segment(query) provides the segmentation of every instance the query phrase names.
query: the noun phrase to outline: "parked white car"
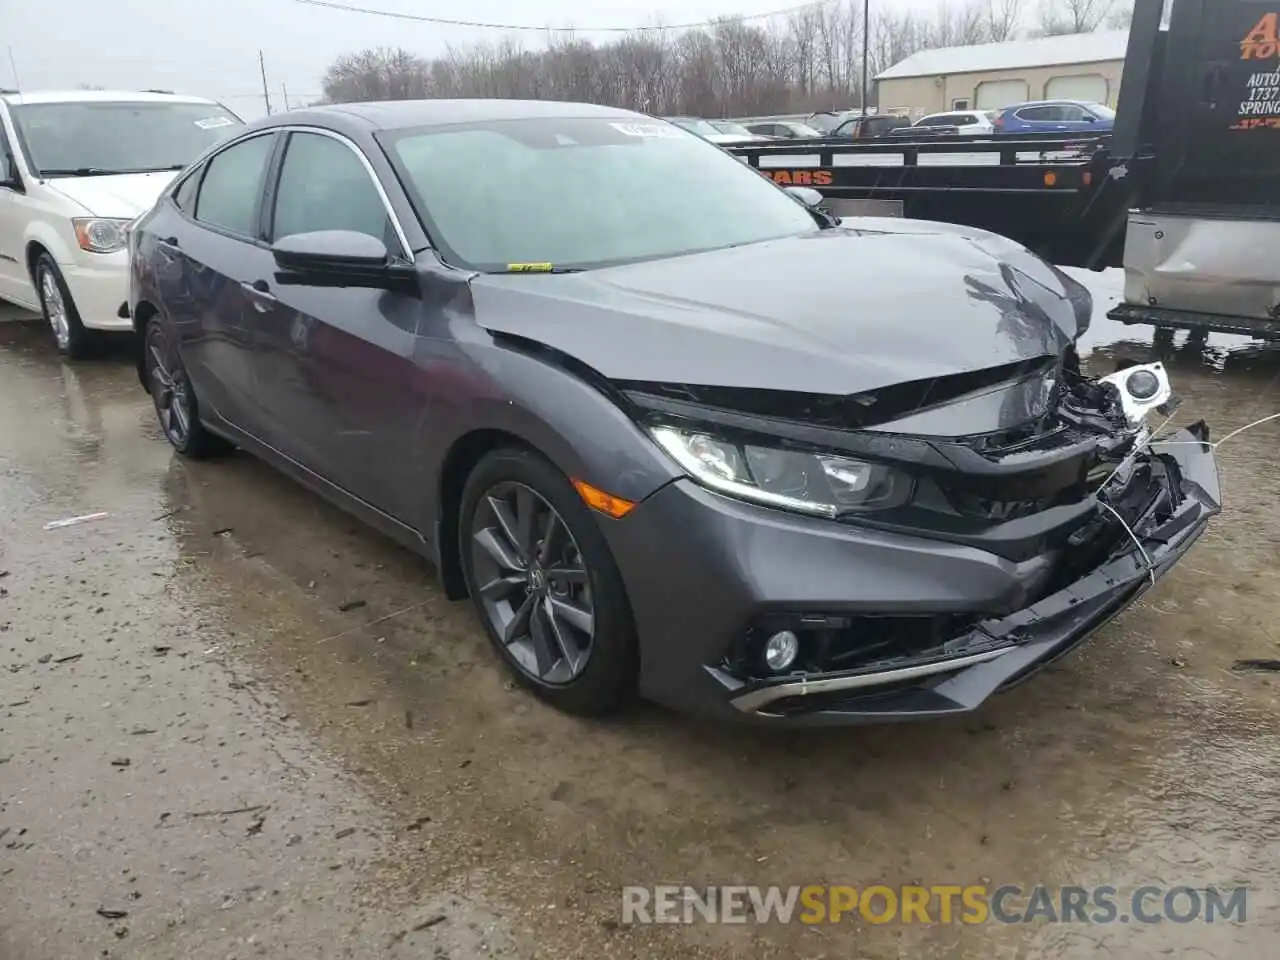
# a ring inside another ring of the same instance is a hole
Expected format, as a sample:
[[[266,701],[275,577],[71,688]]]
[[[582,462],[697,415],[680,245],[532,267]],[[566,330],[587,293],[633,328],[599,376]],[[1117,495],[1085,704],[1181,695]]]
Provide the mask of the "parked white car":
[[[991,115],[984,111],[966,110],[927,115],[917,120],[912,127],[957,127],[959,135],[985,135],[994,133],[994,124]]]
[[[708,141],[722,146],[766,141],[770,138],[749,133],[741,134],[724,132],[708,120],[692,117],[664,117],[667,121],[675,124]]]
[[[233,112],[210,100],[159,93],[76,91],[35,93],[0,92],[0,298],[44,314],[62,353],[75,358],[86,353],[94,330],[128,330],[126,226],[150,207],[178,172],[243,123]]]

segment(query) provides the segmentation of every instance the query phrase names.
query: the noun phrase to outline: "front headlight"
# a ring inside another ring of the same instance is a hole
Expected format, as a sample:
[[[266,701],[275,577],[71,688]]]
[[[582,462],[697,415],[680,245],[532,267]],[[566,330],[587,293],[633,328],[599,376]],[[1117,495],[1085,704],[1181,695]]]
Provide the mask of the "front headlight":
[[[126,228],[131,221],[122,219],[90,218],[74,218],[72,222],[79,247],[88,252],[103,254],[115,252],[124,248],[127,242]]]
[[[736,497],[771,506],[832,518],[845,514],[888,509],[907,502],[913,486],[910,476],[888,467],[835,454],[815,453],[744,444],[721,439],[702,431],[654,425],[648,429],[657,443],[697,480],[711,488]]]

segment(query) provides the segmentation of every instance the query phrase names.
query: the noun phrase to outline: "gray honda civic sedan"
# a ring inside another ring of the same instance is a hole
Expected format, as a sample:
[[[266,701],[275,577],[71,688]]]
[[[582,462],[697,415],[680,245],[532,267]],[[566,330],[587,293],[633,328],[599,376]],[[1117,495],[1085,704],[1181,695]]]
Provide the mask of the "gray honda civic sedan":
[[[689,712],[780,723],[844,723],[941,716],[969,710],[1084,640],[1176,564],[1220,508],[1216,466],[1203,422],[1152,443],[1151,423],[1175,401],[1161,365],[1139,365],[1098,379],[1083,375],[1074,346],[1093,310],[1087,290],[1025,249],[981,230],[905,220],[834,219],[810,191],[787,191],[717,147],[675,126],[628,111],[580,104],[490,100],[372,103],[299,110],[251,124],[192,164],[130,231],[130,311],[140,340],[139,371],[169,442],[185,457],[207,457],[237,447],[260,457],[434,562],[449,597],[470,598],[498,656],[521,682],[555,707],[588,715],[616,710],[636,693]]]

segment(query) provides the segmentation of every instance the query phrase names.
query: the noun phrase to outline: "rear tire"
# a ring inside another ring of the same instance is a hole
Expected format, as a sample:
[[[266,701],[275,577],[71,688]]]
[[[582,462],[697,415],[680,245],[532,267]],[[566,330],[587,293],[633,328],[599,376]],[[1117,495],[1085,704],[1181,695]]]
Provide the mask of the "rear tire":
[[[228,441],[208,431],[200,420],[198,401],[183,364],[176,344],[164,328],[160,316],[152,317],[146,329],[143,358],[145,381],[153,400],[160,426],[166,438],[178,453],[190,459],[204,459],[224,454],[233,448]]]
[[[92,334],[84,327],[74,300],[54,259],[47,253],[42,253],[37,259],[34,272],[34,279],[45,321],[51,328],[60,354],[72,360],[84,359],[92,352],[93,340]]]
[[[464,579],[490,641],[517,681],[544,701],[568,713],[601,717],[626,707],[634,698],[638,669],[636,630],[621,576],[597,522],[566,477],[544,458],[529,450],[508,447],[485,455],[471,472],[462,495],[458,528]]]

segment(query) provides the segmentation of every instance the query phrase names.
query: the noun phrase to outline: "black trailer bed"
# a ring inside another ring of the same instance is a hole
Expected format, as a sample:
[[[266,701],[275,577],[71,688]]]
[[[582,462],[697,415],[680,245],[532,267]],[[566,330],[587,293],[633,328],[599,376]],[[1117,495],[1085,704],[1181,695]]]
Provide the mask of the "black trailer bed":
[[[890,200],[906,217],[947,221],[979,227],[1014,238],[1059,264],[1095,267],[1120,265],[1125,217],[1137,177],[1129,177],[1129,167],[1115,163],[1108,135],[1033,134],[852,141],[820,140],[736,145],[726,148],[781,185],[813,187],[822,193],[835,213],[845,213],[841,201]]]

